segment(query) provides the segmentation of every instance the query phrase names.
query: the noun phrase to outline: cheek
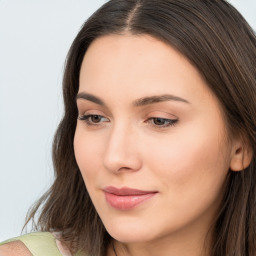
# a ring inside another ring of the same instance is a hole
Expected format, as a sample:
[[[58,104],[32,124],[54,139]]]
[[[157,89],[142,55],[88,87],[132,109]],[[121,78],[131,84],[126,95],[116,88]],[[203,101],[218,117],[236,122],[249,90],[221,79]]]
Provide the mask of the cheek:
[[[155,141],[153,145],[147,147],[147,156],[145,163],[153,176],[153,180],[160,184],[161,192],[166,203],[163,208],[163,220],[168,219],[174,219],[177,227],[181,226],[195,219],[204,217],[211,219],[218,209],[222,195],[223,187],[228,170],[228,163],[227,159],[228,149],[223,141],[223,137],[216,132],[209,135],[209,130],[200,130],[191,128],[189,133],[175,134],[167,139]]]
[[[210,130],[209,127],[195,125],[192,127],[181,129],[176,133],[175,132],[170,136],[157,142],[155,141],[152,146],[148,146],[148,152],[146,152],[148,168],[152,170],[156,178],[161,179],[164,185],[164,188],[172,193],[175,191],[182,193],[184,195],[188,194],[188,197],[198,195],[211,189],[212,193],[217,193],[220,189],[225,179],[229,166],[228,160],[229,149],[228,145],[224,141],[224,137],[222,133],[222,129],[218,129]],[[150,148],[154,151],[149,152]],[[203,127],[200,129],[197,127]]]
[[[103,153],[102,154],[103,144],[102,146],[103,141],[101,137],[99,136],[91,136],[87,133],[84,131],[83,127],[82,127],[78,125],[76,129],[75,135],[74,138],[74,147],[75,157],[80,170],[84,180],[87,183],[95,177],[96,177],[100,170],[100,159],[102,159]]]

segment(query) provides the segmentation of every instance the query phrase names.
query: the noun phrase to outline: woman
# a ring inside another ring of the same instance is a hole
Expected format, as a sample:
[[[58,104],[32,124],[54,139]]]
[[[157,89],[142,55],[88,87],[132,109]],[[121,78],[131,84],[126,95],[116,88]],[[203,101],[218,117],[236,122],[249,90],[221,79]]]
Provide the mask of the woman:
[[[53,146],[53,157],[56,175],[56,180],[47,194],[43,196],[30,213],[29,222],[39,212],[39,216],[34,233],[17,238],[0,247],[1,255],[93,255],[101,256],[145,255],[210,255],[214,256],[227,255],[255,255],[255,209],[256,95],[256,41],[255,34],[238,12],[225,1],[209,0],[188,1],[176,0],[112,0],[99,9],[84,25],[72,44],[67,60],[63,83],[65,114],[56,134]]]

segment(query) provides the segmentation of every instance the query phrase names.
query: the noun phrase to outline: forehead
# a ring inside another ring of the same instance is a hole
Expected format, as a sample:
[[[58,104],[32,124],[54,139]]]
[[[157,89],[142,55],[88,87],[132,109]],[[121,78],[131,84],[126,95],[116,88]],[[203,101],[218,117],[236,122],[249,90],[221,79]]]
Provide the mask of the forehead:
[[[146,69],[155,68],[160,65],[156,71],[164,68],[164,64],[169,68],[172,63],[183,62],[189,64],[185,57],[169,45],[149,35],[133,35],[129,34],[119,35],[114,35],[110,35],[102,36],[93,41],[89,47],[84,57],[83,66],[89,67],[86,65],[89,64],[91,68],[98,68],[105,65],[105,69],[113,67],[118,68],[116,65],[121,63],[124,65],[119,67],[118,71],[122,70],[128,72],[130,66],[130,71],[141,68]],[[113,64],[109,65],[106,64]]]
[[[139,97],[143,97],[147,92],[149,95],[169,93],[174,94],[178,96],[187,97],[188,101],[192,93],[203,94],[210,92],[197,69],[180,53],[169,45],[149,35],[128,35],[109,35],[98,38],[91,44],[84,57],[80,73],[80,82],[79,91],[87,91],[98,94],[99,92],[103,95],[107,95],[111,92],[119,93],[119,96],[127,97],[135,93]],[[205,95],[201,95],[202,100]]]

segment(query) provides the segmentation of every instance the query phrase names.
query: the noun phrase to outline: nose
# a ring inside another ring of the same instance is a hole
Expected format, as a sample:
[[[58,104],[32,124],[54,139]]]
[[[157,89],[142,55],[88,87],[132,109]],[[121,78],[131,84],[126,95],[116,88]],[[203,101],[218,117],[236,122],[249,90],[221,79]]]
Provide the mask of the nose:
[[[117,174],[124,171],[137,171],[141,168],[142,164],[142,160],[138,149],[138,137],[136,136],[136,132],[130,129],[122,127],[114,127],[110,133],[106,149],[104,156],[104,166],[107,170]]]

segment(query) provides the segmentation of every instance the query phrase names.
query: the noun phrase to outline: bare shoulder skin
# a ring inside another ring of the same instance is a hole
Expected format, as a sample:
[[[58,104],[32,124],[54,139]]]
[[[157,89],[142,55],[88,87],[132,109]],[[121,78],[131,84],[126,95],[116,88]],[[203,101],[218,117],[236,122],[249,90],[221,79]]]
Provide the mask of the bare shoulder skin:
[[[1,246],[0,247],[0,256],[32,256],[31,252],[30,252],[24,244],[20,241],[13,241],[15,242],[10,242]]]

